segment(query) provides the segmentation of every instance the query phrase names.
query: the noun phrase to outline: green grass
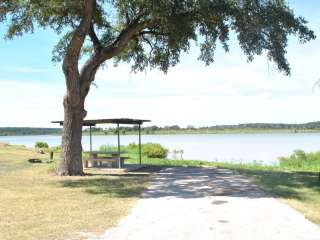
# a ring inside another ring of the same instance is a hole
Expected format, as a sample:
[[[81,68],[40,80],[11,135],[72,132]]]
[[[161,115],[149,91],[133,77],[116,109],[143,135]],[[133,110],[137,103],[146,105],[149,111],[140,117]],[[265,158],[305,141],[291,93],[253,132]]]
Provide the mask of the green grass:
[[[305,216],[305,217],[319,225],[320,225],[320,183],[317,172],[304,172],[296,171],[274,170],[259,170],[249,169],[241,168],[243,169],[232,168],[248,176],[259,186],[264,190],[273,196],[280,199],[291,206],[302,212]]]
[[[83,177],[59,177],[54,174],[57,161],[46,163],[48,159],[48,154],[43,155],[37,154],[35,150],[22,147],[5,146],[0,148],[0,240],[49,239],[85,239],[88,233],[98,234],[115,225],[122,216],[126,215],[131,207],[145,189],[149,178],[147,174],[137,174],[107,175],[98,169]],[[27,158],[40,158],[45,162],[41,164],[31,164],[27,162]]]
[[[281,168],[297,170],[304,171],[320,171],[320,151],[314,152],[306,153],[302,150],[296,150],[288,157],[280,157],[279,159]]]

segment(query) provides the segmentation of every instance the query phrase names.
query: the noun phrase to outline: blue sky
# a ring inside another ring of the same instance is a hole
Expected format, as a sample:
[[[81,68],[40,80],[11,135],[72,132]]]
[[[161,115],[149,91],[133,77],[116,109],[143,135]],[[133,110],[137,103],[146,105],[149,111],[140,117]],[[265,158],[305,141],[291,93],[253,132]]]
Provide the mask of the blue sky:
[[[287,77],[277,71],[273,63],[267,61],[264,56],[258,57],[251,63],[247,63],[246,58],[241,52],[235,40],[231,40],[230,52],[225,54],[221,48],[217,50],[214,64],[208,67],[197,61],[198,52],[197,48],[192,48],[189,54],[183,54],[179,65],[171,69],[167,75],[155,70],[136,74],[130,73],[130,66],[123,64],[116,68],[112,67],[112,62],[107,63],[107,67],[98,71],[96,79],[97,88],[93,87],[90,92],[86,102],[86,108],[88,112],[88,118],[131,117],[138,118],[145,118],[153,120],[152,124],[163,125],[178,124],[182,126],[190,125],[201,126],[220,124],[235,124],[249,122],[304,122],[320,120],[320,90],[313,92],[312,88],[314,84],[320,77],[319,63],[320,49],[319,36],[315,41],[302,45],[293,37],[289,42],[288,57],[292,70],[291,76]],[[13,126],[54,127],[49,121],[63,118],[63,111],[62,100],[65,90],[65,84],[60,64],[54,65],[51,61],[51,51],[58,38],[52,31],[37,29],[34,34],[25,36],[9,41],[0,40],[0,107],[1,113],[0,126]],[[320,7],[320,1],[314,0],[306,1],[288,1],[296,14],[304,16],[309,22],[309,26],[315,31],[316,35],[320,36],[320,21],[318,15]],[[3,36],[3,25],[0,30]]]

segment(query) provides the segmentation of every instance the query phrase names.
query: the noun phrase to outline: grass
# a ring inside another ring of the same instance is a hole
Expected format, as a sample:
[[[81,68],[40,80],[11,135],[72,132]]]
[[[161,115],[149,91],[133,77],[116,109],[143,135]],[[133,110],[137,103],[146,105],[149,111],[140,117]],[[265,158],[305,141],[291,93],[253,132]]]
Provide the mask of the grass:
[[[22,147],[2,146],[0,150],[0,240],[45,239],[85,239],[90,233],[97,234],[116,224],[120,218],[126,214],[142,192],[147,187],[148,175],[141,174],[111,175],[105,175],[98,171],[93,172],[89,175],[82,177],[59,177],[54,174],[56,162],[37,164],[31,164],[27,162],[27,158],[39,158],[46,162],[48,157],[35,153],[35,150]]]
[[[35,150],[14,146],[0,146],[0,240],[41,239],[85,239],[89,233],[99,234],[108,228],[115,225],[121,217],[125,215],[147,185],[148,176],[141,174],[106,175],[97,170],[89,172],[88,176],[80,177],[57,177],[54,173],[56,165],[56,160],[48,163],[47,155],[35,154]],[[320,182],[318,178],[318,171],[319,167],[316,155],[310,155],[308,164],[301,164],[297,158],[291,156],[285,159],[283,163],[278,166],[265,166],[257,162],[248,164],[240,164],[210,162],[193,160],[181,160],[151,159],[143,156],[142,163],[152,165],[165,166],[204,167],[208,166],[226,168],[245,174],[264,190],[270,194],[300,211],[310,220],[320,225]],[[123,146],[122,150],[128,151],[129,162],[138,163],[137,149]],[[40,158],[45,162],[41,164],[31,164],[25,161],[29,158]],[[113,150],[113,146],[107,146],[108,150]],[[290,157],[296,162],[291,162]],[[298,153],[300,157],[305,155]]]
[[[281,157],[279,158],[280,162],[280,167],[285,168],[293,169],[297,169],[301,171],[320,171],[320,151],[307,153],[302,150],[296,150],[288,157]]]
[[[268,171],[264,170],[242,169],[240,171],[248,176],[258,185],[264,190],[269,193],[273,196],[280,199],[291,206],[304,214],[306,218],[312,221],[320,226],[320,182],[318,178],[318,173],[312,172],[289,171],[279,170],[274,170]]]

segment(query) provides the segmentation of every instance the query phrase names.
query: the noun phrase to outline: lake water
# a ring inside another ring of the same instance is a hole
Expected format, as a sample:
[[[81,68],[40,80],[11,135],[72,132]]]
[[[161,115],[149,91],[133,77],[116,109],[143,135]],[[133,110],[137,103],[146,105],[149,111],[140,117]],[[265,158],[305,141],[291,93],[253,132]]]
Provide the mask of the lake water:
[[[152,142],[161,144],[168,148],[171,152],[175,149],[184,151],[183,158],[188,159],[214,161],[243,162],[261,161],[266,164],[272,164],[277,163],[278,156],[286,156],[291,154],[294,149],[301,149],[307,151],[315,151],[320,150],[320,133],[282,133],[262,134],[208,134],[176,135],[142,135],[142,143]],[[5,142],[11,144],[24,145],[29,147],[33,147],[36,141],[42,141],[46,142],[51,146],[56,146],[61,144],[61,136],[0,136],[0,142]],[[117,145],[117,136],[93,136],[93,148],[97,149],[102,145]],[[126,145],[132,142],[138,142],[138,136],[132,135],[125,135],[121,137],[121,145]],[[89,136],[83,136],[83,146],[84,150],[89,150]],[[172,152],[170,156],[168,157],[173,157]]]

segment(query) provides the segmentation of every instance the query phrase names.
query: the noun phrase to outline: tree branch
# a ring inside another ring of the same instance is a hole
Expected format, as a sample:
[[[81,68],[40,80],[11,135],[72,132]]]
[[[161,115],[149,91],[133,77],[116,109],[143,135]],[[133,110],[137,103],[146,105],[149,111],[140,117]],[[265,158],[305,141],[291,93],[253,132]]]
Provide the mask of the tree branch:
[[[66,81],[67,89],[71,95],[77,94],[76,95],[80,93],[80,87],[78,79],[79,79],[78,63],[80,55],[80,52],[87,34],[89,30],[96,2],[95,0],[84,0],[84,7],[83,16],[78,27],[76,28],[70,41],[64,58],[63,65],[63,70],[66,77]]]
[[[102,50],[101,57],[100,55],[99,60],[103,62],[113,57],[118,55],[127,45],[137,34],[138,36],[140,31],[141,31],[148,26],[149,26],[153,23],[150,21],[138,22],[136,21],[131,24],[119,34],[118,38],[110,45],[106,47]]]
[[[101,43],[96,34],[94,28],[93,23],[90,24],[89,32],[89,36],[93,44],[95,51],[98,52],[102,49],[102,47]]]
[[[134,21],[125,28],[121,32],[115,41],[110,45],[103,48],[98,52],[97,52],[86,62],[81,71],[81,94],[84,98],[86,96],[89,90],[91,82],[94,80],[94,76],[97,70],[101,64],[107,60],[112,58],[122,52],[131,40],[141,31],[145,28],[152,25],[152,21],[147,21],[139,22],[140,17]]]

